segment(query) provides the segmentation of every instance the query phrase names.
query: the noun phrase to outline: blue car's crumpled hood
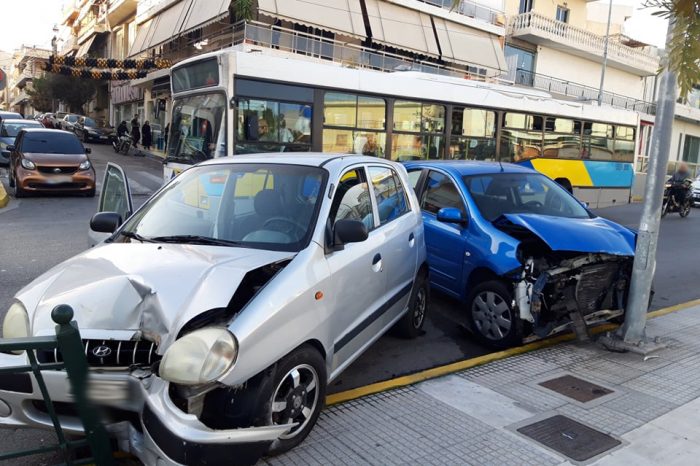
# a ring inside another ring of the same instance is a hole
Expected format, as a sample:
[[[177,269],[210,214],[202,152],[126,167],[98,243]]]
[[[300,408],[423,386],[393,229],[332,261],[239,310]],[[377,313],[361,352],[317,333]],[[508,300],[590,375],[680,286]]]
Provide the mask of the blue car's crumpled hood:
[[[630,230],[609,220],[600,217],[590,218],[572,218],[558,217],[535,214],[520,213],[518,214],[504,214],[505,218],[514,224],[527,229],[544,241],[553,251],[572,251],[586,253],[603,253],[615,255],[634,256],[636,240],[636,234]]]

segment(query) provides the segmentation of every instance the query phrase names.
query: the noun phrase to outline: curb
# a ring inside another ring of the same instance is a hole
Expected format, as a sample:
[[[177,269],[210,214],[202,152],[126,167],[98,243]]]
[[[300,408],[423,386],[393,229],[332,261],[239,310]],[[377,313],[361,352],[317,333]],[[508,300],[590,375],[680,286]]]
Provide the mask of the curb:
[[[326,406],[338,404],[353,400],[369,395],[418,383],[427,380],[436,378],[513,356],[530,352],[557,344],[562,342],[574,340],[575,336],[572,332],[529,343],[525,345],[504,350],[432,368],[415,373],[379,382],[332,394],[326,397]],[[700,305],[700,298],[654,311],[648,313],[648,319],[659,317],[695,306]],[[591,334],[598,334],[618,328],[618,324],[604,324],[591,329]]]
[[[0,209],[6,207],[8,204],[10,199],[8,194],[5,189],[4,185],[0,181]]]

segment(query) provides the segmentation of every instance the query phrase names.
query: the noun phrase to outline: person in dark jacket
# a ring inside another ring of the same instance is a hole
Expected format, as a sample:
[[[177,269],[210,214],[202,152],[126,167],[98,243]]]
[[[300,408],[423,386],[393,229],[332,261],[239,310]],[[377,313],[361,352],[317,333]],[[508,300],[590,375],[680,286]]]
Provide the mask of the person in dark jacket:
[[[138,119],[138,115],[135,115],[133,119],[131,121],[131,125],[132,129],[131,134],[133,142],[135,148],[138,148],[138,144],[141,138],[140,130],[139,125]]]
[[[127,121],[123,121],[118,125],[117,130],[117,136],[120,137],[128,133]]]
[[[141,134],[143,148],[149,151],[152,143],[152,138],[151,129],[149,121],[145,121],[141,129]]]

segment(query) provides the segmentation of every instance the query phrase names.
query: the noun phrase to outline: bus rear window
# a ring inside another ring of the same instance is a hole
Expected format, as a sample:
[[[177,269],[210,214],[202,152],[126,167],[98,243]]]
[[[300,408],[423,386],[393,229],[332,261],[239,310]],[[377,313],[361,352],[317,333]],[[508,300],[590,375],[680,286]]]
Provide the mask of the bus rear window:
[[[219,77],[217,60],[214,58],[183,66],[173,70],[172,77],[173,92],[180,92],[193,89],[215,86],[219,84]]]

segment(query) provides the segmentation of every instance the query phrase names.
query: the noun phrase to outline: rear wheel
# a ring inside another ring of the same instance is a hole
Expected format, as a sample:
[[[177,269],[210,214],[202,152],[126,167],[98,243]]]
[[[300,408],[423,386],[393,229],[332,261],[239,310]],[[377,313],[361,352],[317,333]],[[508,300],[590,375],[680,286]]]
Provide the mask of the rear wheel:
[[[410,339],[414,338],[422,334],[422,329],[428,312],[430,299],[430,288],[426,272],[421,271],[417,276],[411,294],[408,305],[408,310],[404,316],[398,321],[395,328],[400,337]]]
[[[679,213],[681,217],[687,217],[689,214],[691,210],[691,205],[692,205],[690,200],[685,200],[682,205],[680,209]]]
[[[281,436],[271,445],[268,454],[275,455],[283,453],[293,448],[304,440],[315,425],[325,400],[327,379],[325,362],[320,353],[313,347],[304,345],[291,353],[278,362],[274,374],[272,399],[265,409],[269,410],[267,418],[269,423],[273,425],[280,425],[294,423],[299,424],[286,434]]]
[[[496,280],[489,280],[482,283],[473,288],[467,300],[467,316],[471,328],[477,338],[486,345],[498,348],[505,348],[522,344],[523,332],[523,323],[519,316],[512,307],[512,293],[503,282]]]

